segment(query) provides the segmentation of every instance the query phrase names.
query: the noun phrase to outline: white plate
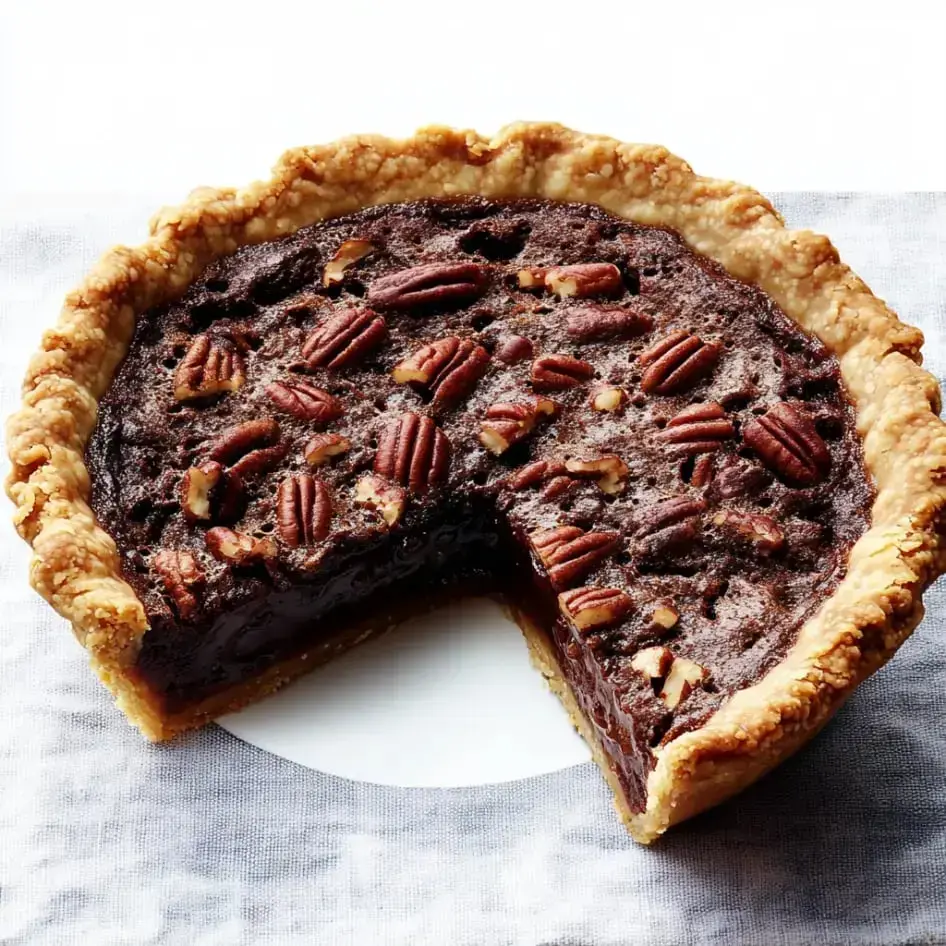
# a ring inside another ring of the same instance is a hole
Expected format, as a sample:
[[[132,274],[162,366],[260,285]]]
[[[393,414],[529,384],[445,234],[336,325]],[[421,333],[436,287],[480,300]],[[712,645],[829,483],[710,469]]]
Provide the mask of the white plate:
[[[495,783],[551,772],[590,759],[588,748],[572,728],[563,709],[530,663],[522,634],[494,601],[472,598],[415,619],[378,638],[357,647],[262,702],[219,720],[219,724],[241,739],[277,755],[318,770],[357,780],[400,786],[453,787]]]

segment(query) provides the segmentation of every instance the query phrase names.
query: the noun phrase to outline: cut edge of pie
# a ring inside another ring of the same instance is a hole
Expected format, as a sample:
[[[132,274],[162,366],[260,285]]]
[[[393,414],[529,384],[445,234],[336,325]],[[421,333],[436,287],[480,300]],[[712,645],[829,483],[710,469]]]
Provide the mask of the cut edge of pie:
[[[922,618],[922,591],[946,568],[942,535],[946,487],[946,425],[939,419],[940,393],[936,380],[920,367],[921,332],[906,325],[844,264],[826,236],[789,229],[763,195],[735,183],[696,176],[686,163],[659,146],[627,144],[549,124],[510,124],[490,140],[470,131],[431,127],[404,141],[358,135],[329,145],[292,149],[280,159],[270,180],[241,190],[200,188],[180,207],[161,210],[151,221],[150,238],[138,248],[114,248],[67,298],[58,325],[47,332],[26,373],[22,408],[7,424],[12,471],[6,488],[16,506],[15,527],[33,549],[31,584],[72,626],[95,668],[127,716],[150,738],[158,741],[270,692],[319,661],[290,660],[177,718],[165,717],[128,670],[148,627],[144,606],[122,576],[116,545],[91,514],[84,450],[95,424],[97,405],[128,349],[138,314],[180,295],[210,263],[246,244],[276,239],[308,225],[374,205],[436,197],[541,198],[594,204],[633,222],[677,230],[692,250],[718,262],[732,275],[762,289],[801,327],[821,340],[837,360],[855,407],[866,467],[877,487],[870,529],[854,544],[844,580],[803,627],[786,656],[757,683],[732,695],[704,724],[656,748],[644,812],[631,812],[539,629],[519,615],[534,659],[589,742],[616,795],[622,817],[634,838],[648,844],[672,825],[729,797],[786,758],[819,730],[856,686],[889,658]]]

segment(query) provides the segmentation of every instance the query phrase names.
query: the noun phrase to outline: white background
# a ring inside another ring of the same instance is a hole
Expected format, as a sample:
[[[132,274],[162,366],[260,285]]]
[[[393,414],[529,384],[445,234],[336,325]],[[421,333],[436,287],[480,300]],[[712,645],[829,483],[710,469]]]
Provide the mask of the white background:
[[[629,140],[661,142],[688,159],[700,173],[743,180],[763,190],[946,190],[946,62],[942,6],[900,1],[875,14],[868,3],[577,3],[334,2],[330,3],[51,3],[0,1],[0,209],[15,220],[145,201],[150,207],[179,201],[198,184],[242,184],[264,175],[282,149],[366,130],[401,135],[432,121],[491,132],[512,119],[547,119]],[[548,771],[588,756],[528,667],[518,634],[495,614],[477,608],[439,618],[449,632],[432,635],[429,623],[362,650],[227,724],[243,736],[290,758],[349,777],[403,784],[470,784]],[[117,223],[110,242],[140,240],[147,214]],[[458,755],[456,740],[433,738],[459,727],[470,734]],[[485,701],[473,683],[488,678],[491,698]],[[37,320],[51,322],[57,309],[52,299]],[[375,751],[352,754],[348,746],[371,742]],[[420,742],[416,734],[431,718],[438,722]]]

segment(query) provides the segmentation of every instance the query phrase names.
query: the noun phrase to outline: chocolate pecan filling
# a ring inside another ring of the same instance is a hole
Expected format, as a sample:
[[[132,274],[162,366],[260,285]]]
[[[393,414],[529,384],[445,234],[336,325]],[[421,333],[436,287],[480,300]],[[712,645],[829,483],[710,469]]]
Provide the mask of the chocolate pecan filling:
[[[117,542],[126,576],[144,603],[150,620],[136,672],[174,713],[334,639],[362,622],[381,627],[442,596],[483,590],[503,594],[546,630],[565,675],[615,767],[632,807],[640,807],[654,747],[702,723],[731,693],[757,681],[785,655],[802,626],[843,576],[849,549],[867,525],[872,494],[837,363],[763,295],[687,249],[675,233],[631,224],[586,205],[463,199],[382,206],[310,227],[280,242],[247,247],[210,267],[182,299],[141,316],[130,351],[104,400],[88,453],[95,513]]]

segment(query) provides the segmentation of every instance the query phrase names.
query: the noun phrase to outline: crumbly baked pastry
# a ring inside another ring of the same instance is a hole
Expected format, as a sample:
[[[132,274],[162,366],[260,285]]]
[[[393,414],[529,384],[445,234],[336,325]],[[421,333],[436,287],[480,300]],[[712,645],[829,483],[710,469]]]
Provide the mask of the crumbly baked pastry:
[[[514,125],[492,139],[433,127],[404,142],[366,136],[286,153],[270,181],[241,191],[200,189],[183,207],[158,213],[143,247],[112,250],[75,293],[29,368],[22,409],[8,424],[17,529],[33,545],[32,583],[70,622],[123,711],[152,739],[164,739],[264,695],[308,668],[442,597],[481,591],[502,595],[515,612],[537,663],[591,745],[633,837],[643,842],[744,787],[810,738],[861,680],[887,660],[922,616],[922,591],[944,568],[941,535],[946,447],[936,381],[919,367],[922,335],[899,321],[840,260],[827,238],[786,228],[764,197],[739,185],[701,178],[663,149],[579,134],[554,125]]]

